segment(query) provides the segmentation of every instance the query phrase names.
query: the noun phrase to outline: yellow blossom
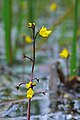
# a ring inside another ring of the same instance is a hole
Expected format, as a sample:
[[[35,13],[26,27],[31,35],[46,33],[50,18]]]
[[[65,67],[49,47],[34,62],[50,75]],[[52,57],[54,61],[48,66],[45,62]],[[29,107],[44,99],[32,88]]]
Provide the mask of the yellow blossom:
[[[36,82],[30,82],[26,84],[26,88],[28,89],[32,86],[36,86]]]
[[[69,57],[69,53],[67,49],[65,47],[60,54],[59,54],[61,58],[68,58]]]
[[[40,30],[39,33],[42,37],[48,37],[48,35],[53,31],[49,30],[46,30],[48,29],[43,26]]]
[[[33,39],[32,41],[31,37],[27,36],[25,38],[25,42],[30,43],[32,43]]]
[[[26,98],[27,97],[29,99],[31,99],[33,97],[34,93],[33,89],[31,87],[27,92]]]
[[[30,23],[28,25],[29,28],[33,27],[32,26],[32,24],[35,26],[35,23]]]
[[[57,4],[56,3],[52,3],[50,6],[50,10],[53,11],[55,11],[57,8]]]
[[[32,82],[30,82],[26,84],[26,88],[29,89],[31,86]]]

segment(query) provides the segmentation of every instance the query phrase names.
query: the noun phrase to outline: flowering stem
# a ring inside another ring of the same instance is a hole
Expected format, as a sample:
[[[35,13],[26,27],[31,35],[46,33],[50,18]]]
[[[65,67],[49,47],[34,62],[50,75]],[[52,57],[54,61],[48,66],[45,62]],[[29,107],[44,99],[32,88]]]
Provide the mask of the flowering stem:
[[[32,61],[33,61],[31,57],[30,59],[30,57],[25,55],[26,54],[23,54],[23,58],[27,58]]]
[[[26,57],[22,57],[22,80],[26,79],[25,78],[25,59],[24,58]],[[23,45],[22,54],[24,54],[25,50],[25,45]]]
[[[21,82],[17,87],[16,85],[16,89],[19,90],[20,86],[27,83],[23,82]]]
[[[35,40],[36,38],[39,33],[39,31],[38,31],[35,36]]]
[[[27,116],[27,120],[30,120],[30,111],[31,99],[29,99],[28,102],[28,109]]]
[[[22,84],[26,84],[26,82],[22,82],[18,85],[21,86]]]
[[[33,36],[32,34],[33,43],[32,48],[33,46],[32,50],[33,48],[33,52],[32,61],[33,59],[32,63],[32,67],[31,78],[31,83],[33,80],[33,75],[34,71],[35,59],[35,28],[34,24],[32,28],[32,32]]]
[[[39,78],[33,78],[33,80],[37,80],[39,83]]]
[[[36,39],[35,34],[35,26],[36,25],[32,24],[32,37],[33,41],[32,48],[33,52],[32,57],[32,68],[30,81],[32,82],[33,80],[34,67],[35,63],[35,37]],[[27,116],[27,120],[30,120],[30,109],[31,103],[31,99],[29,99],[28,102],[28,109]]]
[[[33,95],[34,96],[41,93],[45,95],[47,93],[45,92],[38,92]]]
[[[67,58],[65,62],[66,62],[67,74],[67,81],[69,78],[69,63],[68,65],[69,60],[68,59],[70,58]]]

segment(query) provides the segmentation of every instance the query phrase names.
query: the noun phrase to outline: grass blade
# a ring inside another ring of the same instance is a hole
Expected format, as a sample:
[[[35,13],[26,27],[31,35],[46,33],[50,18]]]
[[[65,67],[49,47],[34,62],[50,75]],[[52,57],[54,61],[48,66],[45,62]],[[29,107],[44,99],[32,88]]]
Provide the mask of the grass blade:
[[[75,0],[75,4],[74,15],[74,31],[73,35],[72,48],[71,55],[71,59],[70,63],[71,61],[70,66],[70,71],[71,73],[70,72],[71,76],[72,76],[76,75],[76,71],[77,65],[76,67],[77,62],[76,53],[76,48],[77,34],[78,20],[78,0]]]
[[[3,0],[3,15],[4,25],[5,39],[5,49],[6,55],[5,53],[7,62],[10,66],[13,62],[12,49],[11,40],[11,32],[12,18],[12,0]]]

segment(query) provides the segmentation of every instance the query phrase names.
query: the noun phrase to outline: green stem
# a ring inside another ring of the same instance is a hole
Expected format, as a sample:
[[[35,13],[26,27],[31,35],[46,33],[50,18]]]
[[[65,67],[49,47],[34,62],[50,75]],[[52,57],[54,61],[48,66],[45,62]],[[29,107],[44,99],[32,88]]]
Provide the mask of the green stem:
[[[76,55],[76,46],[77,34],[78,20],[78,0],[75,0],[75,4],[74,15],[74,29],[73,38],[72,45],[72,49],[71,54],[72,52],[71,57],[70,71],[71,72],[70,75],[72,76],[76,75],[76,69],[77,65],[76,67],[77,60]]]
[[[4,24],[5,38],[5,51],[7,63],[10,65],[12,65],[13,61],[13,55],[12,50],[11,37],[11,33],[12,19],[12,0],[3,0],[3,14]]]
[[[34,68],[35,62],[35,26],[33,26],[33,37],[32,35],[33,41],[33,55],[32,68],[32,75],[31,82],[33,79]]]
[[[35,13],[36,3],[34,0],[27,0],[28,6],[28,22],[34,22],[35,17]]]
[[[21,0],[17,2],[19,2],[19,11],[18,16],[19,20],[18,18],[17,30],[17,34],[15,42],[14,49],[13,48],[14,52],[13,50],[14,53],[13,56],[14,54],[13,58],[14,56],[14,60],[18,49],[17,43],[19,39],[19,35],[22,27],[22,25],[24,18],[23,10],[20,4],[21,4],[22,1]]]

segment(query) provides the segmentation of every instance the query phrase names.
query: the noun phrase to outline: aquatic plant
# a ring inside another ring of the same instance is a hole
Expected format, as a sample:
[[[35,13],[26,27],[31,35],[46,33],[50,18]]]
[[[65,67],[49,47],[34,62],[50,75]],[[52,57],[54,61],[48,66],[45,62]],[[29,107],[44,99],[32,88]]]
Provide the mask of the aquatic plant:
[[[32,68],[31,72],[30,81],[27,83],[23,83],[25,82],[20,83],[17,87],[18,90],[19,88],[22,84],[25,84],[27,91],[26,96],[28,99],[28,107],[27,116],[27,120],[30,120],[30,111],[31,101],[32,97],[36,95],[37,94],[41,94],[39,93],[45,94],[45,92],[41,91],[40,91],[36,93],[35,94],[34,88],[37,84],[37,83],[32,81],[37,80],[39,83],[39,78],[34,78],[34,74],[35,60],[35,52],[36,54],[35,45],[36,41],[35,41],[37,37],[38,34],[43,37],[48,37],[48,36],[51,32],[51,30],[47,30],[47,28],[43,27],[36,33],[35,32],[35,25],[36,27],[35,23],[29,23],[28,25],[28,29],[29,27],[32,31],[32,38],[31,36],[32,40],[31,43],[32,41],[32,57],[26,56],[24,53],[23,58],[28,58],[32,63]]]
[[[61,54],[59,54],[61,58],[65,60],[67,73],[66,78],[63,71],[60,65],[60,63],[57,63],[57,70],[58,76],[60,80],[60,82],[64,84],[64,86],[70,89],[74,89],[77,90],[78,88],[78,84],[80,83],[80,79],[78,75],[79,74],[73,75],[71,77],[70,70],[70,66],[69,66],[71,54],[69,52],[65,47],[60,53]],[[73,60],[74,62],[74,59]],[[76,74],[76,71],[75,72]]]
[[[69,59],[70,55],[69,51],[65,48],[60,52],[59,56],[60,54],[60,57],[64,59],[66,64],[67,72],[67,81],[69,78]]]

